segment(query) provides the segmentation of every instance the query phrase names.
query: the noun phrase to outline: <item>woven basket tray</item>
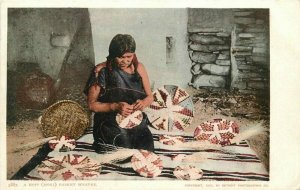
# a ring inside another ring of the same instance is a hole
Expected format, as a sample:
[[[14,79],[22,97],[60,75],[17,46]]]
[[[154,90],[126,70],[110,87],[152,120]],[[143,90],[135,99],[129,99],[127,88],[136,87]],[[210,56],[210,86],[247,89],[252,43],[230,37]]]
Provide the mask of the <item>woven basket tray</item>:
[[[152,103],[149,107],[144,109],[144,111],[147,115],[150,122],[153,127],[158,130],[175,131],[184,131],[191,124],[194,117],[194,107],[191,96],[183,89],[177,86],[173,85],[164,85],[153,92],[154,101]]]
[[[63,135],[71,138],[76,139],[83,135],[86,128],[89,127],[89,117],[86,111],[77,103],[73,101],[69,100],[62,100],[52,105],[46,109],[42,116],[41,121],[41,129],[45,137],[57,136],[58,139]]]

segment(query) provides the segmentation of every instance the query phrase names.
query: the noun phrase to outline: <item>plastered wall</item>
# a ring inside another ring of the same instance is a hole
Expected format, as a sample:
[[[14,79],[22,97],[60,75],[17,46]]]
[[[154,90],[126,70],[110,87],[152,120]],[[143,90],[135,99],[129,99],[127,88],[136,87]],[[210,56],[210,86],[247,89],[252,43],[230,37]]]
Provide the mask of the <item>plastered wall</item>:
[[[191,76],[190,69],[190,63],[187,50],[187,9],[180,8],[182,9],[89,9],[92,29],[95,58],[96,64],[105,61],[108,54],[108,47],[111,40],[117,33],[125,33],[130,34],[135,38],[137,46],[136,52],[139,60],[146,66],[152,85],[155,88],[165,84],[171,84],[178,85],[183,87],[187,86],[189,80]],[[172,48],[171,53],[167,54],[167,37],[171,37],[171,42]],[[167,55],[171,55],[169,57],[167,61]]]

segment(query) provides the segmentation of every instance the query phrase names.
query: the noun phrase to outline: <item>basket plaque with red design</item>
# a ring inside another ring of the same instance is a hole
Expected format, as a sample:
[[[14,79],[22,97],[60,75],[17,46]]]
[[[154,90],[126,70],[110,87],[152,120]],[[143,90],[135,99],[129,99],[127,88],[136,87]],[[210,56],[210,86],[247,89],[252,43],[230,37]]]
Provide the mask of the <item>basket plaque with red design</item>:
[[[203,140],[208,141],[214,144],[227,145],[231,144],[229,141],[239,133],[239,128],[236,122],[232,121],[229,121],[225,119],[213,119],[215,120],[209,122],[205,122],[201,124],[195,129],[194,134],[194,138],[201,141]]]
[[[163,87],[159,88],[153,92],[154,101],[149,107],[144,110],[148,117],[151,124],[155,128],[159,130],[176,131],[184,131],[185,128],[189,127],[191,123],[194,116],[194,111],[192,99],[187,92],[183,89],[177,86],[171,85],[164,85]]]
[[[131,163],[134,170],[140,175],[145,177],[152,178],[157,176],[161,174],[163,168],[163,164],[162,161],[159,156],[155,154],[152,152],[144,150],[140,150],[140,151],[136,153],[132,156]]]
[[[176,176],[177,179],[186,180],[195,180],[199,179],[203,176],[203,172],[202,170],[197,168],[194,166],[189,165],[186,165],[182,166],[178,166],[174,169],[173,173],[175,177]]]
[[[76,147],[76,143],[75,139],[70,139],[69,137],[63,136],[59,139],[54,139],[49,141],[49,147],[55,151],[64,152],[70,151],[74,149]]]
[[[160,135],[159,138],[159,142],[160,142],[167,145],[172,145],[183,143],[187,140],[183,139],[185,138],[181,136],[176,136],[164,135]]]
[[[38,172],[43,179],[48,180],[88,180],[95,179],[100,176],[101,165],[99,162],[86,156],[74,154],[66,154],[68,155],[54,157],[44,161],[38,166]]]
[[[117,114],[116,116],[116,120],[118,124],[121,128],[128,129],[129,129],[133,128],[137,126],[141,123],[143,119],[143,115],[141,111],[138,110],[128,116],[126,117],[121,116],[123,115]]]

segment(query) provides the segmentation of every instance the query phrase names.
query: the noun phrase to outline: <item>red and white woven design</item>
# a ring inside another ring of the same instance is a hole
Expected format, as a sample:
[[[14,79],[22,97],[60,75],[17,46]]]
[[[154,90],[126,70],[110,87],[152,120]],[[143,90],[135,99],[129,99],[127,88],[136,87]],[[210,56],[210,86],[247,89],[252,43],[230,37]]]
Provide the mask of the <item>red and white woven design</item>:
[[[92,159],[86,156],[73,154],[73,155],[69,154],[68,155],[62,156],[58,156],[44,161],[39,165],[37,170],[41,177],[46,180],[88,180],[97,178],[100,175],[101,165],[98,161]]]
[[[158,176],[162,172],[163,166],[163,165],[162,161],[159,156],[151,152],[144,150],[140,150],[140,151],[136,153],[132,156],[131,163],[134,170],[140,175],[145,177],[152,178]]]
[[[126,117],[121,116],[123,115],[117,114],[116,116],[116,120],[118,124],[121,128],[130,129],[135,127],[139,125],[143,119],[143,115],[141,111],[139,110],[136,111],[128,116]]]
[[[216,144],[227,145],[231,144],[229,140],[236,136],[239,132],[239,128],[236,122],[223,119],[214,119],[213,121],[209,122],[205,122],[201,124],[195,129],[194,134],[194,138],[198,140],[206,140],[211,142],[212,143]]]
[[[178,166],[174,169],[173,173],[176,178],[183,180],[195,180],[200,179],[203,175],[203,171],[200,169],[198,169],[194,166],[189,165],[186,165],[182,166]]]
[[[49,141],[49,146],[52,150],[62,152],[66,152],[72,150],[76,147],[76,143],[75,139],[71,139],[65,136],[63,136],[59,139],[54,139]]]
[[[187,92],[183,89],[182,89],[177,86],[170,85],[166,85],[163,87],[159,88],[153,92],[154,100],[150,106],[144,110],[148,117],[153,127],[159,130],[174,131],[172,130],[182,131],[191,124],[192,120],[194,116],[194,112],[193,103],[191,98]]]
[[[174,155],[171,157],[172,161],[181,162],[185,159],[187,155],[183,154],[176,154],[178,155]]]
[[[180,143],[184,143],[185,141],[184,137],[178,136],[162,135],[160,135],[159,138],[159,142],[160,142],[167,145],[174,145]]]

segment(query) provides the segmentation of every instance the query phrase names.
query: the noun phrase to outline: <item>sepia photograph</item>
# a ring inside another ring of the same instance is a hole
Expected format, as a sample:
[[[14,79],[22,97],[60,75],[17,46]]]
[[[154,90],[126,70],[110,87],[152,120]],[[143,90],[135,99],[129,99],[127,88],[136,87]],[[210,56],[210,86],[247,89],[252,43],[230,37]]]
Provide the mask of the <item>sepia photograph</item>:
[[[278,50],[272,51],[273,42],[271,25],[272,19],[272,8],[266,6],[203,7],[197,6],[171,7],[141,7],[68,6],[11,6],[2,4],[1,11],[1,32],[1,52],[6,55],[0,71],[5,74],[5,96],[4,141],[4,176],[7,188],[58,188],[71,187],[111,189],[125,186],[106,187],[99,185],[106,182],[121,183],[125,181],[147,184],[158,183],[152,187],[169,187],[174,181],[175,189],[227,188],[268,189],[274,173],[279,172],[278,167],[273,169],[277,154],[271,154],[277,147],[279,133],[276,120],[278,113],[276,109],[278,97],[274,91],[274,84],[279,78],[271,78],[277,70],[272,58]],[[288,186],[297,189],[297,183]],[[299,157],[299,152],[295,151],[295,156]]]

